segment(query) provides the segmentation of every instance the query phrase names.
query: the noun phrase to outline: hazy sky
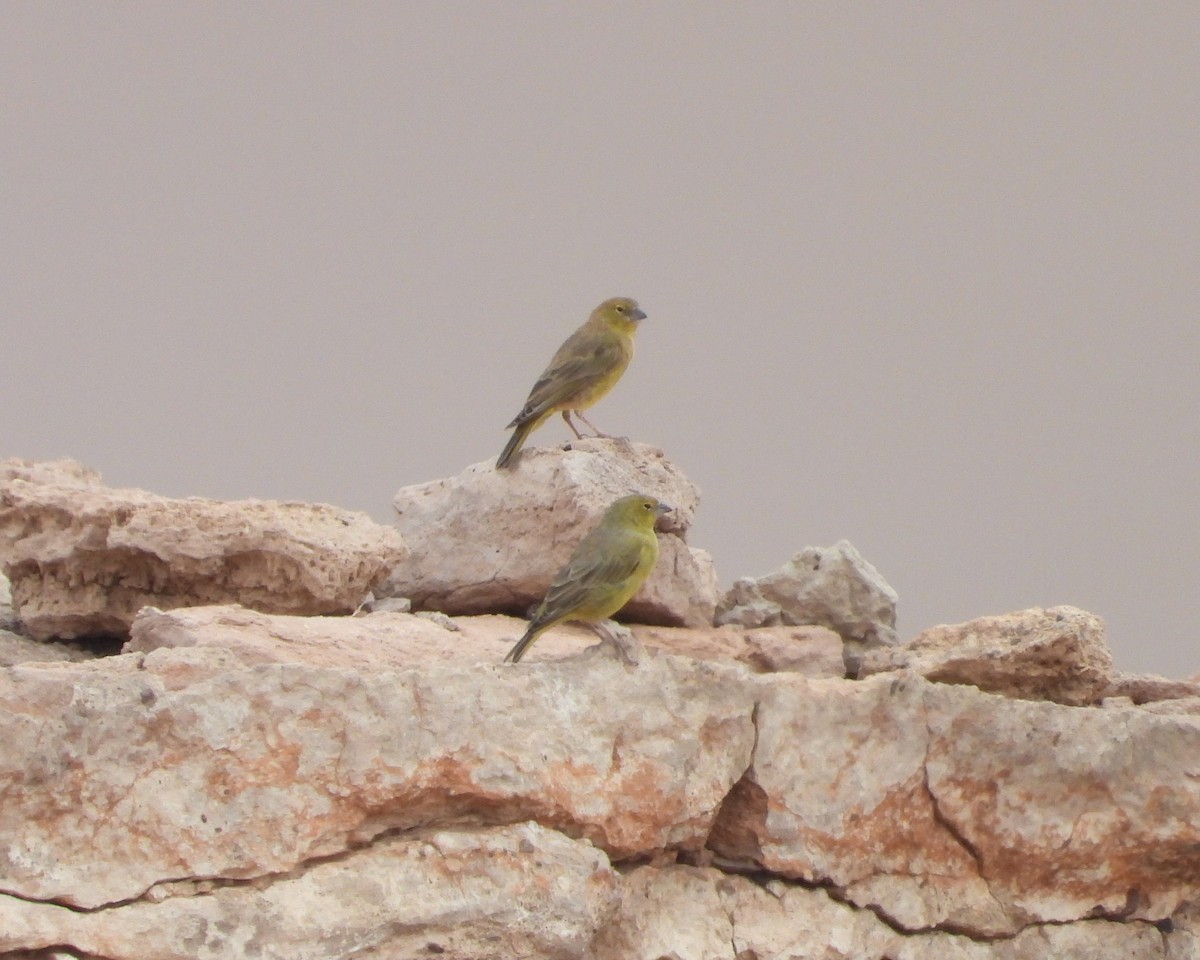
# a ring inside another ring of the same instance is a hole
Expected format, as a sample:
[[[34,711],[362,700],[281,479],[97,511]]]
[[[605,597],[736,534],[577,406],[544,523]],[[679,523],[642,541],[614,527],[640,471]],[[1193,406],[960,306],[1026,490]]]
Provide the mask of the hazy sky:
[[[691,542],[713,552],[722,582],[774,569],[804,547],[849,538],[899,592],[902,638],[931,625],[1038,605],[1073,604],[1105,616],[1118,667],[1183,675],[1200,670],[1200,379],[1200,12],[1194,2],[553,3],[39,2],[0,5],[0,455],[80,458],[114,484],[167,494],[316,500],[364,510],[387,523],[394,491],[498,455],[508,422],[555,348],[603,297],[633,295],[648,313],[628,375],[589,415],[603,429],[661,446],[704,492]],[[568,438],[560,420],[534,434],[535,446]]]

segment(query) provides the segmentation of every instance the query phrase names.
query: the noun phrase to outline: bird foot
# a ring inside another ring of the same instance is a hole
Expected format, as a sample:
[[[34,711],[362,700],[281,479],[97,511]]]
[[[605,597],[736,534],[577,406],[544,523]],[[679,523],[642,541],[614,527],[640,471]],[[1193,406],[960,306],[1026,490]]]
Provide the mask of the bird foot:
[[[645,654],[644,647],[627,627],[609,621],[605,624],[596,626],[595,631],[601,639],[600,649],[614,654],[624,663],[629,666],[637,666]]]

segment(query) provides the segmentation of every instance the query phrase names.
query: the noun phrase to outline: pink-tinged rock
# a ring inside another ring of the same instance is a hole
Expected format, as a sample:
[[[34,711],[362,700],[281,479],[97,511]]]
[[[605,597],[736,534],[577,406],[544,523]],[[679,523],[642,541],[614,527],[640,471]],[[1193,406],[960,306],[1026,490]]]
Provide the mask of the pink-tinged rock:
[[[0,671],[0,889],[19,897],[92,908],[137,897],[164,880],[189,877],[252,878],[287,871],[312,858],[339,855],[387,830],[460,822],[499,824],[534,819],[587,839],[619,858],[702,847],[722,799],[747,766],[753,742],[752,695],[741,668],[657,655],[633,669],[601,653],[549,664],[436,666],[394,673],[268,663],[248,667],[236,650],[189,648],[120,656],[84,664],[41,664]]]
[[[0,952],[67,946],[75,954],[122,960],[228,960],[255,956],[264,960],[341,960],[345,958],[441,957],[445,960],[507,960],[511,958],[585,958],[592,939],[615,908],[619,881],[603,853],[588,844],[529,823],[502,827],[435,830],[385,838],[332,860],[307,864],[294,873],[265,878],[256,884],[187,883],[170,885],[141,900],[87,913],[0,895]]]
[[[162,610],[143,608],[133,622],[130,641],[122,648],[125,653],[146,653],[156,649],[198,647],[234,650],[247,663],[292,663],[373,670],[406,668],[439,663],[499,663],[526,628],[524,620],[500,615],[435,618],[431,615],[383,612],[351,617],[299,617],[264,614],[233,605]],[[736,661],[756,672],[788,671],[811,676],[844,676],[840,637],[822,628],[777,627],[748,630],[732,627],[699,629],[634,625],[634,635],[651,650],[714,661]],[[581,625],[566,624],[545,631],[525,659],[534,662],[575,657],[598,644],[598,636]]]
[[[569,449],[533,448],[525,452],[515,470],[495,471],[493,459],[471,466],[455,477],[403,488],[394,496],[397,524],[412,552],[397,566],[379,592],[411,598],[415,609],[439,610],[450,614],[523,613],[542,599],[548,584],[579,542],[616,498],[636,492],[652,495],[675,508],[659,522],[660,559],[653,573],[624,611],[622,620],[680,626],[711,626],[718,590],[712,558],[704,551],[688,547],[685,539],[698,503],[698,489],[656,448],[619,440],[590,439],[573,443]]]
[[[749,627],[781,625],[817,625],[829,628],[842,636],[847,670],[852,675],[856,675],[863,651],[897,643],[895,630],[897,595],[876,569],[845,539],[827,548],[807,547],[776,571],[758,578],[740,577],[719,602],[714,622]]]
[[[1035,608],[1005,615],[986,617],[959,624],[932,627],[904,646],[869,651],[864,655],[859,676],[904,669],[912,670],[935,682],[974,685],[981,690],[1029,700],[1046,700],[1077,705],[1093,703],[1107,695],[1113,676],[1112,659],[1106,645],[1103,621],[1099,617],[1073,607],[1062,606],[1045,609]]]
[[[1200,723],[1190,717],[1158,717],[1141,709],[1097,710],[1002,698],[967,687],[932,684],[912,674],[863,681],[809,680],[781,675],[759,678],[758,739],[751,769],[726,803],[710,843],[719,854],[791,877],[834,885],[853,903],[873,907],[907,930],[941,927],[985,936],[1010,935],[1029,923],[1070,921],[1095,916],[1160,920],[1200,893]]]
[[[1165,678],[1157,675],[1116,673],[1102,693],[1105,698],[1125,697],[1135,704],[1149,704],[1200,698],[1200,682]]]
[[[138,490],[108,489],[97,484],[39,482],[13,477],[0,483],[0,557],[12,582],[13,604],[26,632],[35,639],[76,637],[96,634],[125,635],[138,609],[146,604],[163,608],[218,603],[238,603],[276,613],[323,614],[350,612],[407,551],[396,530],[375,524],[362,514],[322,505],[251,500],[226,502],[198,499],[168,499]]]
[[[1171,960],[1171,941],[1186,945],[1181,935],[1164,936],[1152,924],[1087,920],[1066,924],[1033,924],[1011,938],[986,942],[947,932],[905,933],[885,924],[874,912],[837,901],[823,888],[812,889],[775,880],[758,883],[711,868],[640,866],[623,874],[620,905],[595,941],[591,960],[768,960],[1040,960]]]
[[[73,644],[36,641],[0,628],[0,668],[29,662],[78,661],[93,659],[98,655]]]
[[[97,471],[71,459],[63,459],[50,461],[10,458],[0,462],[0,487],[12,480],[21,480],[26,482],[70,486],[100,486],[102,477]]]

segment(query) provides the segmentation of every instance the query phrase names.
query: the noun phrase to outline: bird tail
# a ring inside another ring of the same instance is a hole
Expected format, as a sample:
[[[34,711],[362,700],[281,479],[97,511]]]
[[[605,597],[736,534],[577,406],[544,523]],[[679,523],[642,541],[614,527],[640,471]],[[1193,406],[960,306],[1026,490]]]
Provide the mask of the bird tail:
[[[525,633],[517,642],[505,657],[504,662],[509,663],[519,662],[528,648],[542,631],[546,627],[534,621],[527,629]]]
[[[529,434],[538,423],[532,420],[517,424],[513,432],[498,459],[496,463],[496,469],[506,469],[512,464],[523,445]]]

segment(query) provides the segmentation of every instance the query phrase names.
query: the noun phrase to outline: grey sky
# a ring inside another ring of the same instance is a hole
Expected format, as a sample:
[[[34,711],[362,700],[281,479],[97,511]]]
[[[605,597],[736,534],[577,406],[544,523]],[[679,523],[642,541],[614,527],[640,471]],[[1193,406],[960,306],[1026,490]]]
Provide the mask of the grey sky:
[[[108,482],[167,494],[319,500],[362,509],[387,522],[393,491],[497,455],[508,422],[554,349],[603,297],[636,296],[648,314],[626,379],[588,415],[603,429],[662,446],[705,495],[691,541],[713,552],[722,581],[772,570],[804,546],[849,538],[900,592],[900,632],[1036,605],[1072,603],[1105,616],[1119,667],[1181,675],[1198,671],[1200,332],[1200,20],[1195,3],[155,3],[9,3],[0,8],[0,264],[0,455],[75,457],[100,470]],[[559,421],[534,434],[535,446],[567,439]]]

